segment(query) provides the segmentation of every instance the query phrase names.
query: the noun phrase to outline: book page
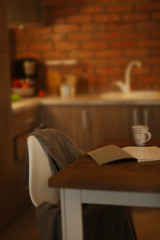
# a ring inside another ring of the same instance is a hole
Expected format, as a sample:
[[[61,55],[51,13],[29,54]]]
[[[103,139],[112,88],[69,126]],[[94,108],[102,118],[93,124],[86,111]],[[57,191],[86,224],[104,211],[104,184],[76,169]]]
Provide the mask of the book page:
[[[100,165],[114,161],[121,160],[129,159],[133,159],[135,158],[128,153],[119,147],[115,145],[108,145],[94,150],[87,153],[96,163]]]
[[[160,148],[156,146],[148,146],[140,147],[134,146],[131,146],[127,147],[121,148],[125,151],[130,154],[134,157],[137,158],[138,162],[149,161],[153,161],[160,160]]]

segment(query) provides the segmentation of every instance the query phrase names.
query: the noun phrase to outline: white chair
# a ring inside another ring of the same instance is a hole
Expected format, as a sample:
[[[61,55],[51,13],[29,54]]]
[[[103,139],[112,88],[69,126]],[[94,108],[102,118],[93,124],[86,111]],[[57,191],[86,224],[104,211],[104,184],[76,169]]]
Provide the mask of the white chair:
[[[52,203],[56,203],[59,199],[59,190],[53,188],[49,188],[48,185],[48,179],[55,174],[54,169],[51,167],[50,160],[48,157],[47,153],[42,147],[37,138],[33,136],[29,136],[27,140],[28,151],[29,159],[29,192],[32,203],[37,207],[40,204],[45,201]]]

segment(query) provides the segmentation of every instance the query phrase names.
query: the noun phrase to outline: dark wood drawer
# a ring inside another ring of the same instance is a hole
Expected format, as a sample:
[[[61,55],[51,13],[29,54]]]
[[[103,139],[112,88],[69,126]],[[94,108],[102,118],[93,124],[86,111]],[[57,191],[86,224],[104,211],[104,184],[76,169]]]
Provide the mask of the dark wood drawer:
[[[26,145],[28,134],[27,133],[14,138],[14,157],[15,161],[19,162],[23,162],[22,163],[25,161],[26,151],[26,146],[28,145]]]
[[[13,137],[20,135],[24,133],[33,129],[38,126],[40,122],[40,118],[39,109],[38,107],[34,107],[26,110],[14,113],[13,114],[13,121],[12,125],[13,133]]]

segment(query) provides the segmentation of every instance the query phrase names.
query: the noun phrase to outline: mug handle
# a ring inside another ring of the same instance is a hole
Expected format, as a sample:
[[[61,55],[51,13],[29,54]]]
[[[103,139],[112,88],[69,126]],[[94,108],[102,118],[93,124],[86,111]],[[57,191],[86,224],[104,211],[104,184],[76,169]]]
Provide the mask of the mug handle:
[[[152,136],[150,132],[147,132],[146,134],[145,132],[146,138],[145,142],[147,142],[151,139],[151,135]]]

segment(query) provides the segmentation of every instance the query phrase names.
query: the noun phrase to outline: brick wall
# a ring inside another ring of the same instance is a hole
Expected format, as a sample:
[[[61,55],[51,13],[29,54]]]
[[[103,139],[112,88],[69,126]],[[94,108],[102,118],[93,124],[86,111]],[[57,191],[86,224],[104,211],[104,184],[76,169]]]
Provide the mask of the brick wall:
[[[27,57],[33,57],[37,59],[43,64],[46,60],[53,59],[77,59],[79,62],[77,69],[79,75],[84,68],[86,68],[90,91],[101,91],[112,88],[112,83],[118,80],[124,80],[124,73],[126,65],[131,61],[136,59],[142,62],[142,68],[133,68],[131,81],[133,89],[160,89],[160,0],[149,0],[45,0],[45,7],[47,26],[43,28],[33,28],[14,31],[14,50],[16,59]]]

